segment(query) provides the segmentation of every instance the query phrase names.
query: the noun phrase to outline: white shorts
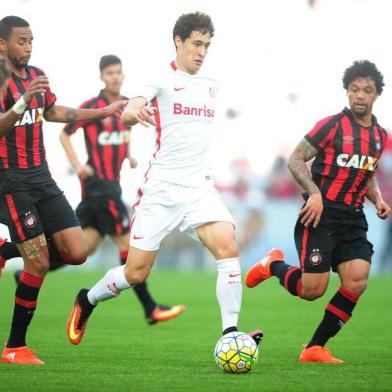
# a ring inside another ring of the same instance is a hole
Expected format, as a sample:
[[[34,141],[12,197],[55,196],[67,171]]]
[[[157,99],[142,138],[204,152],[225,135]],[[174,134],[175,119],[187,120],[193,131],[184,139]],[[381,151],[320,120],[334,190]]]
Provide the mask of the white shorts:
[[[153,179],[149,179],[139,191],[139,200],[134,204],[135,213],[131,223],[130,232],[130,245],[141,250],[152,251],[158,250],[163,239],[177,227],[188,234],[194,239],[198,239],[194,229],[208,222],[229,222],[234,225],[233,217],[223,203],[211,180],[206,180],[205,184],[197,188],[184,186]]]

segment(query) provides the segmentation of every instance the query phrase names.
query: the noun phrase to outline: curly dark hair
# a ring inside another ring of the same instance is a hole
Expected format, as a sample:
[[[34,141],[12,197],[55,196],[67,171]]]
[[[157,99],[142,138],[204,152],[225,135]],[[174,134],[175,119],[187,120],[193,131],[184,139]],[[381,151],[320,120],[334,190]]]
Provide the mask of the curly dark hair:
[[[190,36],[193,31],[198,31],[204,34],[209,33],[212,38],[215,30],[211,18],[211,17],[201,12],[197,12],[185,14],[181,15],[177,20],[173,29],[173,42],[176,36],[180,37],[183,42]]]
[[[357,61],[354,61],[354,63],[344,71],[343,77],[342,79],[344,88],[347,90],[351,82],[358,78],[364,78],[368,77],[375,82],[376,88],[378,95],[381,95],[384,85],[384,78],[381,72],[377,68],[375,64],[367,60],[361,60]]]

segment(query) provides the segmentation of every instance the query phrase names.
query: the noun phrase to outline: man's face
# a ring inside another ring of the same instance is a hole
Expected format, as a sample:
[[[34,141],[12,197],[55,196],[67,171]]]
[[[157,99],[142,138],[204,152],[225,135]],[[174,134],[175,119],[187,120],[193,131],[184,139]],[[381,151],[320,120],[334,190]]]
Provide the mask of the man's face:
[[[347,90],[347,94],[349,99],[349,103],[351,111],[358,116],[364,116],[372,113],[373,102],[377,99],[378,95],[375,83],[375,81],[369,77],[361,77],[353,80],[349,85]]]
[[[29,62],[31,56],[32,50],[32,45],[33,37],[31,29],[28,27],[14,27],[8,40],[0,40],[0,46],[3,53],[8,59],[11,65],[12,66],[18,69],[24,68]]]
[[[122,69],[122,64],[113,64],[104,68],[101,74],[101,79],[105,85],[105,89],[111,94],[115,95],[119,94],[124,80],[124,75]]]
[[[178,35],[174,38],[177,46],[177,55],[178,65],[179,69],[188,73],[193,74],[197,73],[202,65],[209,48],[211,38],[208,32],[204,34],[198,31],[193,31],[189,37],[183,41],[181,39]]]

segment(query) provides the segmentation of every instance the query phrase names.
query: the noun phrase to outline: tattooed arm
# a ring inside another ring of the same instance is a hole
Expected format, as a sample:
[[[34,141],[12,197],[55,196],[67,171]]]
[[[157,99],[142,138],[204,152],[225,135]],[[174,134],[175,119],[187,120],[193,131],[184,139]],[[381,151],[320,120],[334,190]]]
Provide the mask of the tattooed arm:
[[[320,220],[323,209],[323,204],[320,190],[314,182],[308,169],[306,163],[318,154],[318,150],[314,147],[304,138],[297,146],[290,156],[288,163],[288,168],[296,181],[309,195],[306,205],[300,210],[299,214],[301,217],[301,221],[306,227],[313,223],[313,227],[317,227]]]
[[[117,112],[121,112],[126,105],[127,101],[122,100],[114,102],[107,106],[103,108],[95,109],[77,109],[65,107],[64,106],[54,105],[46,111],[44,116],[47,121],[56,122],[62,122],[66,123],[80,121],[86,121],[104,118]]]
[[[381,192],[379,188],[378,182],[374,174],[368,182],[367,187],[367,191],[366,196],[375,206],[377,210],[377,216],[382,219],[386,219],[389,215],[391,211],[391,207],[383,200]]]

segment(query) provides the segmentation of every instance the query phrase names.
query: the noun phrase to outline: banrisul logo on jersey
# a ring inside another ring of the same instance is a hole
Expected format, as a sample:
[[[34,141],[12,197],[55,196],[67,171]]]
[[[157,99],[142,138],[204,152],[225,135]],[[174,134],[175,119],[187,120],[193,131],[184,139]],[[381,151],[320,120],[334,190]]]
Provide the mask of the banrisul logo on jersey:
[[[208,106],[203,105],[202,107],[195,107],[185,106],[180,103],[174,103],[173,106],[173,114],[176,115],[194,116],[201,117],[213,118],[215,115],[215,110],[207,107]]]
[[[365,155],[354,154],[352,155],[345,153],[343,153],[338,155],[336,160],[338,165],[341,167],[361,169],[365,170],[374,171],[377,166],[378,158]]]
[[[101,145],[119,145],[128,143],[129,139],[129,131],[114,131],[110,132],[108,131],[104,131],[99,134],[98,139],[98,143]]]

